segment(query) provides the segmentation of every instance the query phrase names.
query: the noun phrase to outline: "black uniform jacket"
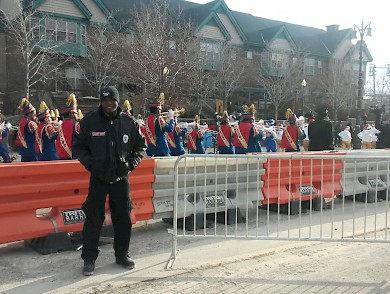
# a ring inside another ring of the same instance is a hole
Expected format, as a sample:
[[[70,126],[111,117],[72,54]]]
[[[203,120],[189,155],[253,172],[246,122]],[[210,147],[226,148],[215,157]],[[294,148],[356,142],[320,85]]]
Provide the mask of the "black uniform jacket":
[[[317,119],[314,121],[309,123],[308,129],[309,137],[309,144],[308,151],[315,151],[332,150],[334,149],[333,142],[333,138],[332,127],[331,122],[321,119]]]
[[[92,175],[104,181],[111,182],[126,175],[136,167],[145,155],[146,146],[146,142],[137,122],[133,118],[122,114],[118,106],[116,117],[110,118],[105,115],[101,107],[97,111],[89,112],[80,122],[79,132],[74,132],[72,143],[72,148],[73,156],[79,160],[83,165]]]

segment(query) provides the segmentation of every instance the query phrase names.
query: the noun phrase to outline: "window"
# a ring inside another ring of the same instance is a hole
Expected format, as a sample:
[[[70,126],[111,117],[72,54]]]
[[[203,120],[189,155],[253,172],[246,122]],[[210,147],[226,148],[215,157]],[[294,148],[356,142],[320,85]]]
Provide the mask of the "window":
[[[77,24],[73,23],[68,22],[67,24],[68,36],[68,42],[71,43],[75,43],[77,42],[76,33],[76,25]]]
[[[176,41],[170,40],[168,44],[169,54],[170,57],[174,57],[176,54]]]
[[[81,33],[81,41],[82,45],[86,45],[86,27],[85,25],[81,25],[81,29],[80,27]]]
[[[46,39],[49,40],[56,40],[56,36],[55,31],[56,27],[56,23],[54,19],[49,19],[51,18],[47,19],[46,20]]]
[[[201,57],[205,59],[206,60],[219,60],[220,56],[220,44],[218,43],[214,43],[202,41],[200,44]]]
[[[67,82],[69,88],[73,90],[74,89],[83,89],[85,82],[85,80],[82,72],[80,68],[74,67],[70,67],[65,69],[65,73]]]
[[[45,29],[46,35],[46,39],[61,42],[77,43],[77,23],[70,22],[63,20],[58,20],[47,18],[45,21],[46,31]],[[85,26],[81,26],[81,29],[84,28],[84,38],[85,36]],[[39,31],[39,24],[38,29]]]
[[[38,18],[33,17],[30,22],[31,38],[35,40],[39,40],[40,38],[40,25],[39,23],[40,19]]]
[[[246,59],[251,60],[253,59],[253,52],[251,51],[247,51],[246,54]]]
[[[57,20],[57,30],[56,28],[57,33],[56,40],[60,42],[63,42],[67,40],[67,23],[65,21],[61,20]]]
[[[305,58],[304,63],[304,74],[307,75],[314,75],[314,68],[315,62],[313,58]]]
[[[322,74],[322,61],[317,61],[317,72],[318,74]]]

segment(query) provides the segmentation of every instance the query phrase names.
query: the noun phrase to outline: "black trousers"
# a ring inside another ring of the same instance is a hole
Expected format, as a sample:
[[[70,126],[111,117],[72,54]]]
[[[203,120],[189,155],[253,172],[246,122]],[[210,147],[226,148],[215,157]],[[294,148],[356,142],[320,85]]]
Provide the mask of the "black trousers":
[[[105,218],[105,208],[106,196],[109,195],[109,201],[111,216],[114,232],[114,244],[115,256],[119,257],[128,253],[129,246],[131,235],[132,224],[130,219],[131,203],[129,196],[129,187],[128,176],[112,184],[102,181],[95,177],[91,176],[88,195],[82,206],[83,211],[86,215],[86,218],[83,229],[83,246],[81,256],[83,260],[95,260],[98,256],[99,252],[98,248],[101,229]]]

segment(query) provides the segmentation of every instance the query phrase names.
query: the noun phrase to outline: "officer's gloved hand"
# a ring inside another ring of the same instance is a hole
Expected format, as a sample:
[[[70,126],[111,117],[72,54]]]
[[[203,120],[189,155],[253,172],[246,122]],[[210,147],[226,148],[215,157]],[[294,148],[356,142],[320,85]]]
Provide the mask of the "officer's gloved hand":
[[[188,127],[188,123],[186,121],[183,125],[183,128],[187,129]]]
[[[169,109],[168,112],[168,116],[167,116],[169,120],[173,120],[174,118],[174,111],[171,109]]]

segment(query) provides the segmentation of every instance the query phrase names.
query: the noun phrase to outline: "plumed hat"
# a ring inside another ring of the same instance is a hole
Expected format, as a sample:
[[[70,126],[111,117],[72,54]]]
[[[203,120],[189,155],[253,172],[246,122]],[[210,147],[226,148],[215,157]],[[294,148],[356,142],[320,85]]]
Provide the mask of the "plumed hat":
[[[82,109],[78,109],[78,120],[84,119],[83,118],[84,116],[81,110]]]
[[[58,117],[60,116],[59,111],[58,109],[54,109],[55,117],[59,118]]]
[[[229,119],[229,115],[227,111],[224,111],[224,112],[221,118],[221,122],[226,121]]]
[[[50,111],[46,103],[44,102],[46,101],[41,101],[39,108],[38,115],[37,113],[37,118],[40,120],[46,117],[49,117],[50,115]]]
[[[26,115],[31,112],[35,111],[35,109],[32,105],[27,98],[23,98],[19,106],[19,108],[22,112],[25,116]]]
[[[246,111],[243,116],[245,118],[252,118],[256,112],[256,110],[254,104],[251,105],[251,106],[246,109]]]
[[[289,119],[292,114],[293,116],[293,110],[292,112],[291,108],[289,108],[286,110],[285,117],[287,119]]]
[[[70,112],[77,113],[77,102],[76,97],[74,93],[71,93],[68,98],[65,108],[63,108],[61,112],[64,113]]]
[[[165,102],[165,95],[164,93],[160,93],[159,97],[158,97],[157,101],[154,101],[150,102],[149,107],[156,107],[161,109]]]
[[[274,126],[275,122],[275,120],[273,119],[269,119],[268,122],[269,127],[270,126]]]
[[[54,110],[50,110],[50,117],[55,118],[55,114]]]
[[[126,112],[132,110],[132,108],[130,104],[129,100],[126,99],[123,104],[122,109],[123,112]]]
[[[195,123],[199,124],[200,122],[200,116],[198,115],[196,115],[194,119]]]

